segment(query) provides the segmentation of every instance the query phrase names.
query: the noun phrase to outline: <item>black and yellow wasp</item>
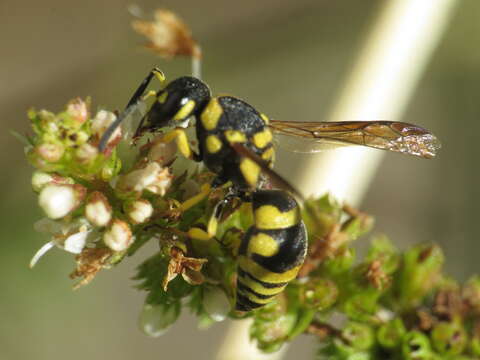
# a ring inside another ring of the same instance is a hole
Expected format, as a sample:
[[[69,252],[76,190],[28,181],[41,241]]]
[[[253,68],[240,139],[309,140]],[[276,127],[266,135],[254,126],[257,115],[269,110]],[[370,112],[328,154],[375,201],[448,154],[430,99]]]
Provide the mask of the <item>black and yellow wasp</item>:
[[[213,97],[208,86],[198,78],[185,76],[174,80],[159,90],[145,93],[148,85],[155,75],[163,84],[165,78],[162,72],[155,68],[147,76],[133,95],[125,110],[107,130],[100,141],[99,149],[103,151],[115,129],[149,96],[155,96],[155,101],[141,121],[133,138],[137,138],[146,132],[151,132],[167,127],[174,128],[165,135],[165,141],[176,141],[179,151],[186,157],[196,161],[202,161],[216,176],[211,186],[215,188],[227,183],[231,183],[230,192],[216,207],[205,236],[210,237],[215,234],[217,221],[224,205],[232,198],[236,197],[252,203],[254,224],[248,230],[242,240],[238,253],[238,265],[236,310],[247,311],[265,305],[287,285],[297,274],[305,258],[307,249],[307,235],[294,194],[298,194],[291,186],[272,170],[275,155],[273,132],[317,142],[336,142],[361,145],[428,158],[434,157],[439,147],[439,142],[430,132],[418,126],[399,122],[378,121],[318,122],[288,122],[271,120],[242,100],[229,96]],[[195,121],[196,136],[198,141],[198,153],[192,150],[183,127],[192,117]],[[267,177],[281,190],[265,190],[263,184]]]

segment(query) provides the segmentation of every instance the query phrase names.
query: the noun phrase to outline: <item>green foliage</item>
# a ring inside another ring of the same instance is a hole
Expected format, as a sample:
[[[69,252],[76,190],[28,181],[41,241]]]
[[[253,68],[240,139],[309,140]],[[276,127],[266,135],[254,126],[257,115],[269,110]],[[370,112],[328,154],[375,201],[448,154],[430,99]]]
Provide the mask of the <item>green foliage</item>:
[[[148,241],[158,243],[158,250],[140,265],[134,278],[138,288],[146,293],[145,305],[141,312],[141,329],[148,335],[159,336],[173,325],[185,306],[198,317],[199,327],[205,328],[228,317],[234,319],[253,317],[250,336],[264,352],[273,352],[302,333],[316,335],[321,345],[318,357],[332,359],[466,359],[480,356],[480,279],[475,277],[462,285],[442,274],[444,258],[441,250],[436,244],[418,244],[401,253],[385,235],[373,237],[365,257],[357,257],[353,242],[372,230],[373,221],[370,216],[338,203],[329,196],[306,200],[302,215],[309,234],[309,253],[297,280],[291,282],[283,292],[267,305],[249,313],[235,312],[234,307],[237,251],[243,234],[252,223],[251,206],[247,203],[233,202],[218,225],[216,236],[210,239],[196,235],[207,229],[214,206],[226,195],[228,187],[204,192],[213,175],[203,170],[174,174],[172,168],[176,162],[171,143],[164,142],[161,134],[142,147],[130,147],[117,135],[102,154],[98,152],[97,145],[102,133],[115,116],[105,111],[91,117],[89,103],[78,99],[68,104],[66,110],[57,114],[46,111],[30,111],[29,116],[34,133],[28,140],[26,147],[27,158],[37,170],[32,179],[33,188],[39,195],[39,203],[50,219],[42,224],[52,236],[52,244],[76,254],[76,268],[72,276],[82,278],[80,285],[88,284],[100,270],[120,265],[125,256],[134,256]],[[343,325],[333,322],[340,312],[345,319]],[[120,144],[127,150],[116,152]],[[187,202],[193,197],[199,198],[193,203]]]

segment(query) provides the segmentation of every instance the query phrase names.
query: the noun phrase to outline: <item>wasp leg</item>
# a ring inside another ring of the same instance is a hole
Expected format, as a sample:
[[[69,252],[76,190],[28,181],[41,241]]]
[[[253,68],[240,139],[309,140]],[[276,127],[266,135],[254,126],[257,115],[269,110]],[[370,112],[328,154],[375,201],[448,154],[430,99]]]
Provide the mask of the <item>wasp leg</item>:
[[[195,161],[199,161],[201,160],[198,154],[195,153],[191,148],[188,141],[188,138],[184,130],[179,128],[176,128],[166,134],[163,138],[163,142],[168,143],[175,140],[178,148],[181,153],[184,157]]]
[[[216,236],[219,221],[223,214],[225,207],[235,198],[239,198],[244,201],[250,201],[250,197],[247,196],[244,192],[237,189],[231,187],[225,197],[216,204],[214,208],[211,216],[208,222],[206,231],[202,229],[198,228],[191,228],[188,233],[190,237],[197,239],[204,240],[208,240]]]
[[[180,206],[181,210],[185,211],[189,209],[199,203],[209,195],[212,189],[210,185],[211,184],[206,184],[202,185],[200,193],[194,196],[183,202]]]

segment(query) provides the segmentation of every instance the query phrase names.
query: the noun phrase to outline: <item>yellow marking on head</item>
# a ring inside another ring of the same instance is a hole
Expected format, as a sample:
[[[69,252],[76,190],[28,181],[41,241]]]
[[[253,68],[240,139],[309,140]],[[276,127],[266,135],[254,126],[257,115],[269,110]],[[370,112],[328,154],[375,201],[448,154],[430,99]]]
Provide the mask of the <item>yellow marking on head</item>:
[[[251,259],[242,255],[238,257],[238,263],[241,269],[249,273],[260,281],[272,283],[279,283],[288,282],[294,279],[300,269],[301,265],[295,267],[282,273],[276,273],[269,270],[258,264]]]
[[[166,100],[168,96],[168,92],[166,91],[164,91],[159,97],[158,95],[157,101],[162,104],[165,103]]]
[[[226,130],[224,133],[226,138],[229,143],[243,143],[247,141],[247,139],[244,133],[241,132],[236,130]]]
[[[209,135],[206,139],[206,147],[208,152],[212,154],[218,152],[222,147],[222,141],[215,135]]]
[[[213,98],[209,102],[205,109],[203,111],[200,119],[203,126],[206,130],[211,130],[215,129],[222,114],[223,110],[217,99]]]
[[[270,236],[263,233],[259,233],[250,237],[248,245],[247,253],[250,257],[250,254],[255,253],[266,257],[270,257],[278,253],[279,249],[278,243]]]
[[[240,276],[236,279],[245,286],[260,294],[265,295],[275,295],[283,291],[286,286],[286,285],[281,287],[267,288],[263,287],[260,283],[248,277],[240,277]]]
[[[272,135],[271,131],[267,128],[266,127],[263,131],[255,133],[253,136],[253,142],[256,147],[261,149],[265,147],[270,144],[271,144],[272,140]]]
[[[269,119],[265,114],[261,113],[260,116],[264,121],[266,125],[267,124],[268,125],[270,121],[269,120]]]
[[[262,153],[261,158],[267,161],[273,162],[275,159],[275,151],[273,147],[273,146],[269,148]]]
[[[194,100],[190,100],[182,106],[174,116],[173,119],[175,121],[180,121],[184,120],[189,116],[190,116],[195,106],[195,102]]]
[[[198,228],[193,227],[189,229],[188,233],[187,233],[190,238],[199,240],[206,241],[210,240],[213,237],[203,230],[199,228]]]
[[[263,205],[256,209],[254,213],[255,222],[255,226],[260,229],[284,229],[290,227],[299,223],[301,219],[298,207],[286,212],[282,212],[276,207],[272,205]]]
[[[240,169],[242,174],[246,181],[251,187],[255,188],[257,185],[259,179],[261,167],[249,158],[243,158],[240,163]]]

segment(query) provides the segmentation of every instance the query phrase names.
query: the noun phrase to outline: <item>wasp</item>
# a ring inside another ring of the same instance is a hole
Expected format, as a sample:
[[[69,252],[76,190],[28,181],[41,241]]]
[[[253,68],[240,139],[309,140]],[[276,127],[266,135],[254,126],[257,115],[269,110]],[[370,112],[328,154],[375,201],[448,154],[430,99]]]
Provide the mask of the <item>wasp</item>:
[[[314,144],[333,143],[360,145],[427,158],[433,158],[441,145],[436,137],[427,130],[415,125],[401,122],[379,121],[309,122],[293,122],[272,120],[241,99],[230,96],[213,96],[207,84],[195,77],[186,76],[175,79],[156,91],[145,92],[151,80],[156,77],[162,84],[166,82],[164,74],[155,67],[142,82],[128,103],[125,110],[107,130],[100,141],[99,148],[102,152],[116,128],[148,97],[153,96],[155,100],[140,122],[133,138],[137,138],[146,132],[153,132],[166,127],[174,128],[164,136],[165,141],[176,141],[178,149],[186,157],[203,164],[216,175],[211,185],[212,189],[230,183],[230,192],[215,207],[205,237],[209,238],[215,235],[217,222],[224,206],[232,198],[237,197],[252,204],[254,224],[249,228],[242,239],[238,253],[238,268],[236,299],[236,310],[247,311],[263,306],[284,289],[288,282],[295,278],[306,256],[308,242],[305,227],[300,215],[299,206],[293,195],[298,195],[294,188],[272,170],[275,157],[273,135],[278,134],[307,141]],[[194,118],[198,152],[191,149],[184,127],[189,123]],[[270,180],[278,190],[265,190],[264,185],[266,179]]]

